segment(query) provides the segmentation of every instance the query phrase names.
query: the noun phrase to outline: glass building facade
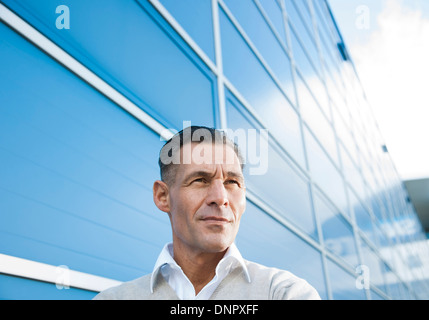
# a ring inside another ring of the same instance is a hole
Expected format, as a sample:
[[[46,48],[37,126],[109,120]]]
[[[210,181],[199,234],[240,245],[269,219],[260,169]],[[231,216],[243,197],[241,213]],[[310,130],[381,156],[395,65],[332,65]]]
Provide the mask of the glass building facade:
[[[429,254],[425,237],[406,190],[395,169],[327,2],[323,0],[27,0],[2,0],[0,4],[0,299],[90,299],[103,288],[150,273],[162,246],[172,239],[168,217],[156,208],[152,200],[152,183],[159,178],[157,163],[159,150],[167,131],[180,130],[187,123],[255,132],[255,141],[266,146],[268,164],[263,174],[252,174],[250,164],[246,170],[248,203],[236,242],[244,258],[266,265],[288,270],[305,279],[317,289],[323,299],[429,299]]]

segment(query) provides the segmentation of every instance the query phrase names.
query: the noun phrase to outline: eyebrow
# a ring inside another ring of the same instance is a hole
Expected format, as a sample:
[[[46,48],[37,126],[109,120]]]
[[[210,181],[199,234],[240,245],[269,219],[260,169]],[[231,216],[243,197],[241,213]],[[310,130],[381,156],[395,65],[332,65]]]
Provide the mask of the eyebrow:
[[[216,172],[212,173],[213,172],[199,170],[191,173],[183,180],[186,182],[187,182],[193,178],[198,177],[211,178],[215,176]],[[226,173],[226,177],[232,177],[238,180],[242,183],[244,182],[244,178],[242,174],[234,171],[227,171]]]
[[[241,182],[243,183],[244,181],[244,176],[240,173],[239,173],[232,171],[228,171],[227,173],[227,177],[231,177],[235,178]]]

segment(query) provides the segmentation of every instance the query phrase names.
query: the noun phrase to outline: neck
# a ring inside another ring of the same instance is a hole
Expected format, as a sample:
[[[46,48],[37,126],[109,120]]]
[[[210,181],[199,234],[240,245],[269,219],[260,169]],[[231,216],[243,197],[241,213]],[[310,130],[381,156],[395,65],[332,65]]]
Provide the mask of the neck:
[[[225,254],[227,249],[223,251],[211,253],[212,252],[204,252],[197,250],[183,249],[181,246],[177,245],[173,242],[174,259],[176,262],[182,269],[184,273],[194,286],[195,294],[197,294],[212,280],[215,275],[216,267]]]

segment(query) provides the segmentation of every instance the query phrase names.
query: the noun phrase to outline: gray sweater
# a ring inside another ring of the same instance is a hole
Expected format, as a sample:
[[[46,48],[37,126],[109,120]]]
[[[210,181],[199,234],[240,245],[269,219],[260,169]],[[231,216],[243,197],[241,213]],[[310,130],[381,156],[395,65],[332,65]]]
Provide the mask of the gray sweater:
[[[218,286],[210,298],[212,300],[319,300],[320,297],[316,290],[304,280],[297,277],[290,272],[274,268],[269,268],[256,263],[245,260],[250,275],[251,283],[247,281],[242,268],[238,267],[231,272]],[[93,300],[115,300],[119,299],[132,300],[138,299],[143,300],[178,300],[177,295],[164,279],[164,278],[159,272],[154,287],[153,294],[150,289],[150,284],[151,274],[146,275],[132,281],[126,282],[118,286],[105,290],[97,295]]]

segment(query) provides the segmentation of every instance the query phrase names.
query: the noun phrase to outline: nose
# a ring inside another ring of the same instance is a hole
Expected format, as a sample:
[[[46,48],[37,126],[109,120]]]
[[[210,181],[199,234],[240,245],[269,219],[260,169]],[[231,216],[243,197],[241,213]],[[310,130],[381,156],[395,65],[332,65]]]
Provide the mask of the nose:
[[[215,179],[211,184],[208,190],[207,198],[206,199],[208,205],[215,205],[219,207],[225,206],[225,207],[229,205],[228,195],[224,185],[222,181]]]

